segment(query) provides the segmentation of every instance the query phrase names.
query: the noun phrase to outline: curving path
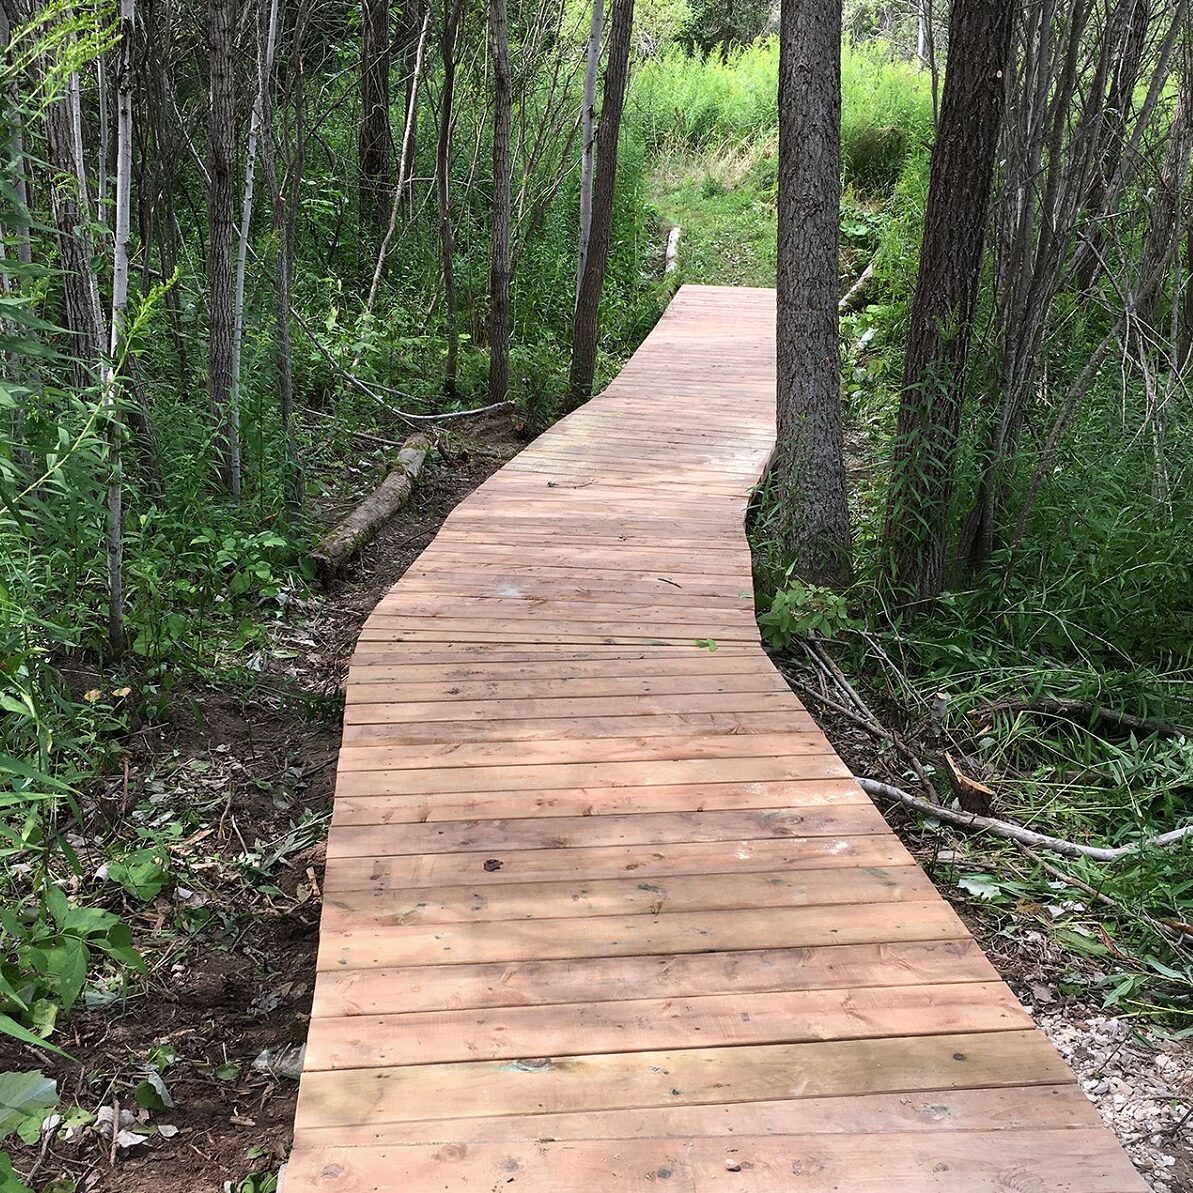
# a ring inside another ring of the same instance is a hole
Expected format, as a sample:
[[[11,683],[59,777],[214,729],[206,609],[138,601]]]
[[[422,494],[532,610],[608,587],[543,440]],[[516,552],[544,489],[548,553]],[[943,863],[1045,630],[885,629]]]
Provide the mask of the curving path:
[[[1136,1193],[1144,1187],[1061,1061],[862,791],[759,647],[743,514],[774,441],[774,292],[684,287],[640,350],[603,394],[550,430],[458,507],[435,540],[368,619],[352,662],[326,875],[318,980],[286,1193],[463,1190],[545,1193],[641,1190],[844,1193]]]

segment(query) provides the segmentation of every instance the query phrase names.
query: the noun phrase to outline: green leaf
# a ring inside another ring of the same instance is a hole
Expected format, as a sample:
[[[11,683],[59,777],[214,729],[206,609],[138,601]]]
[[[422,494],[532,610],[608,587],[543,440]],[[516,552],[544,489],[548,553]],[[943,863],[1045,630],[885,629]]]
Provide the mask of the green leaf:
[[[150,1069],[145,1078],[135,1088],[134,1097],[140,1107],[152,1112],[174,1108],[174,1102],[160,1074],[155,1070]]]
[[[8,1152],[0,1152],[0,1193],[32,1193],[32,1190],[17,1177],[13,1170]]]
[[[15,1131],[19,1131],[30,1122],[34,1123],[33,1140],[37,1138],[41,1124],[58,1102],[56,1082],[39,1071],[25,1072],[0,1072],[0,1139],[6,1138]]]
[[[1000,897],[1002,892],[998,883],[983,875],[972,874],[959,877],[957,881],[958,887],[981,900],[986,901],[993,901]]]
[[[60,1056],[69,1058],[69,1054],[42,1038],[23,1026],[7,1014],[0,1013],[0,1033],[36,1047],[48,1050]]]
[[[122,861],[109,864],[108,877],[119,884],[136,898],[147,902],[156,897],[167,883],[167,874],[163,864],[163,851],[154,849],[143,849],[135,852]]]

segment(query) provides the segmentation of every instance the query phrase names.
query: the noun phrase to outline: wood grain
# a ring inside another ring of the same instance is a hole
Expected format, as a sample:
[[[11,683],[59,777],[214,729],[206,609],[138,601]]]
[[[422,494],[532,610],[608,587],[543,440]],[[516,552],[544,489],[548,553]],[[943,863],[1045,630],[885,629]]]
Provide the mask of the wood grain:
[[[603,394],[547,431],[467,498],[367,621],[349,665],[312,1016],[286,1193],[505,1190],[551,1193],[676,1189],[701,1193],[1139,1193],[1143,1188],[1119,1146],[959,919],[875,809],[760,646],[743,518],[774,445],[774,297],[771,291],[683,287],[652,334]]]

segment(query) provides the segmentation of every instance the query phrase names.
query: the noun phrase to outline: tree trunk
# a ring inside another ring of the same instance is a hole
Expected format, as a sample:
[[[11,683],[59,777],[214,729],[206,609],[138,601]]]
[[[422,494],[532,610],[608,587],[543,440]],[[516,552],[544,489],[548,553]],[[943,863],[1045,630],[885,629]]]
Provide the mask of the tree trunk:
[[[633,19],[633,0],[613,0],[611,5],[608,56],[596,148],[597,154],[590,230],[577,299],[572,341],[568,404],[572,410],[591,396],[594,381],[599,330],[599,308],[606,272],[613,219],[618,143],[626,89]]]
[[[283,478],[283,498],[288,516],[293,523],[300,514],[304,493],[303,473],[296,440],[293,415],[294,393],[292,349],[290,331],[293,254],[298,187],[302,174],[303,141],[301,117],[303,100],[301,59],[303,19],[293,34],[293,54],[289,74],[297,89],[294,101],[296,113],[296,155],[283,176],[279,176],[274,143],[273,64],[277,33],[276,25],[278,0],[271,0],[270,36],[265,53],[259,60],[259,94],[261,98],[261,137],[263,165],[270,193],[273,232],[277,248],[277,259],[273,271],[275,310],[275,354],[278,390],[278,409],[284,455]]]
[[[104,402],[109,422],[108,457],[109,475],[107,497],[107,552],[109,595],[109,641],[114,657],[120,658],[124,646],[122,499],[122,429],[118,375],[124,349],[124,328],[129,282],[133,120],[133,53],[136,17],[135,0],[119,0],[119,58],[117,81],[117,138],[112,301],[108,353],[104,368]]]
[[[904,369],[903,390],[893,454],[886,515],[885,543],[895,587],[916,599],[932,598],[942,590],[971,322],[980,282],[986,219],[1005,93],[1005,79],[1015,12],[1012,0],[956,0],[950,14],[949,67],[945,79],[939,135],[933,151],[928,203]]]
[[[209,322],[208,383],[210,401],[215,427],[215,444],[222,483],[235,500],[240,497],[239,429],[232,400],[234,308],[232,250],[235,222],[235,93],[232,0],[208,0],[209,97],[207,198],[209,223],[208,258],[207,262]]]
[[[389,109],[390,99],[390,5],[389,0],[362,0],[361,116],[358,141],[359,201],[360,220],[363,227],[379,232],[388,208],[392,147],[393,143]]]
[[[852,572],[844,461],[839,352],[838,237],[840,194],[841,38],[842,0],[784,0],[780,35],[777,320],[777,443],[771,472],[775,483],[777,534],[780,550],[799,578],[816,583],[846,584]]]
[[[89,188],[81,152],[81,117],[77,87],[69,84],[66,93],[49,104],[45,112],[46,148],[51,171],[58,176],[50,191],[65,297],[67,325],[73,336],[73,355],[80,364],[79,384],[86,385],[94,382],[94,372],[107,348],[107,331],[100,301],[98,281],[94,266],[94,248],[90,237]]]
[[[596,120],[595,100],[604,22],[604,0],[593,0],[583,88],[582,127],[583,136],[579,206],[579,235],[576,303],[583,278],[591,229],[593,172]]]
[[[403,139],[403,154],[407,164],[403,184],[404,198],[409,200],[409,210],[413,217],[416,193],[418,110],[417,99],[421,73],[422,40],[429,25],[431,0],[406,0],[402,11],[403,45],[403,71],[405,79],[405,108],[407,116]],[[420,3],[426,3],[426,11],[420,11]]]
[[[15,196],[12,211],[16,218],[15,226],[0,230],[15,238],[18,267],[16,283],[5,273],[3,280],[3,292],[6,296],[20,285],[20,278],[26,276],[32,263],[29,198],[26,172],[28,168],[18,108],[18,96],[15,83],[0,96],[0,100],[10,111],[10,148],[13,171],[12,177]],[[17,354],[11,353],[5,361],[5,373],[13,385],[10,430],[13,458],[23,469],[31,465],[31,456],[25,443],[26,395],[22,385],[23,363]],[[10,20],[4,4],[0,4],[0,50],[7,48],[10,38]],[[0,321],[6,327],[7,321]]]
[[[492,146],[493,198],[490,268],[489,347],[490,351],[489,386],[491,402],[506,401],[509,388],[509,360],[511,321],[510,288],[511,154],[512,90],[509,51],[507,0],[489,0],[490,35],[494,77],[494,109]]]
[[[459,343],[458,316],[454,267],[454,238],[451,224],[450,191],[451,144],[456,65],[456,43],[463,11],[463,0],[446,0],[441,45],[443,77],[436,156],[436,192],[439,235],[444,291],[447,349],[444,376],[444,395],[452,399],[456,396]]]
[[[239,426],[246,271],[255,187],[256,160],[264,108],[268,100],[267,91],[271,84],[277,36],[279,0],[269,0],[268,13],[263,39],[258,51],[258,93],[251,112],[246,150],[244,181],[238,239],[234,291],[232,347],[231,421]]]

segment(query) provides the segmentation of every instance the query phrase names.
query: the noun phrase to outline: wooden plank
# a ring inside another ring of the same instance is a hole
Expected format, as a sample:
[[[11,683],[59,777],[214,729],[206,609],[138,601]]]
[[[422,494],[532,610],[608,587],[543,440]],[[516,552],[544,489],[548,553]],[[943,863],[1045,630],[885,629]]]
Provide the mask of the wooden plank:
[[[449,886],[351,892],[326,899],[322,923],[323,931],[347,931],[358,927],[528,919],[552,919],[617,914],[663,914],[748,907],[755,910],[817,904],[879,903],[930,899],[934,888],[917,865],[812,871],[690,875],[653,880],[626,878],[575,881]]]
[[[629,716],[568,715],[568,709],[559,710],[559,715],[521,718],[486,718],[483,713],[470,719],[398,721],[346,724],[343,735],[344,746],[406,746],[418,744],[495,742],[502,743],[544,742],[556,744],[572,739],[667,737],[687,736],[703,738],[713,734],[753,735],[782,733],[819,735],[819,727],[806,712],[791,705],[771,705],[758,710],[739,711],[651,713],[634,709]]]
[[[340,1193],[380,1193],[394,1189],[516,1189],[523,1193],[559,1193],[561,1174],[566,1173],[569,1188],[619,1193],[656,1187],[728,1193],[770,1193],[793,1188],[812,1193],[1009,1193],[1023,1189],[1045,1193],[1136,1193],[1142,1187],[1128,1160],[1103,1127],[1093,1129],[890,1133],[878,1135],[739,1135],[730,1140],[676,1138],[611,1143],[523,1141],[514,1143],[314,1150],[288,1169],[288,1179]]]
[[[635,846],[698,842],[731,842],[816,836],[839,838],[883,833],[886,826],[881,814],[870,804],[804,809],[779,808],[744,811],[695,811],[622,814],[600,814],[567,818],[512,818],[422,824],[333,826],[328,841],[328,859],[402,856],[435,852],[495,852],[507,850],[558,850],[622,844]]]
[[[642,1107],[740,1103],[767,1100],[982,1087],[1049,1085],[1072,1079],[1069,1071],[1044,1037],[1036,1031],[1007,1032],[656,1051],[503,1061],[438,1064],[304,1073],[297,1115],[299,1128],[359,1123],[588,1111]]]
[[[868,802],[868,798],[852,779],[805,780],[785,782],[703,783],[647,787],[573,787],[562,790],[532,791],[492,791],[429,795],[340,796],[334,803],[334,825],[411,823],[517,817],[562,817],[645,812],[727,810],[750,808],[835,806]]]
[[[802,1136],[899,1133],[1089,1129],[1101,1126],[1101,1120],[1087,1098],[1072,1084],[935,1091],[928,1094],[879,1094],[850,1096],[846,1105],[840,1098],[804,1098],[795,1109],[789,1100],[757,1102],[734,1106],[716,1105],[651,1108],[537,1116],[530,1134],[525,1117],[507,1116],[400,1123],[368,1124],[299,1130],[295,1142],[302,1147],[355,1147],[525,1142],[529,1134],[542,1141],[714,1138],[731,1145],[734,1137],[742,1133],[787,1137],[796,1126]]]
[[[387,1013],[399,1005],[407,1011],[541,1005],[585,1000],[589,1002],[736,992],[740,993],[841,988],[872,982],[878,973],[888,987],[945,982],[990,982],[998,975],[972,939],[963,936],[958,939],[752,950],[736,949],[712,953],[565,959],[561,960],[327,970],[317,974],[313,1011],[314,1017]]]
[[[357,770],[342,767],[337,782],[337,797],[460,793],[473,791],[506,792],[565,789],[587,785],[637,788],[682,783],[724,783],[853,778],[835,754],[800,754],[773,758],[696,758],[623,762],[481,766],[410,771],[393,769]]]
[[[769,909],[764,916],[751,909],[673,913],[665,916],[616,915],[569,919],[420,925],[390,925],[372,930],[368,926],[321,934],[318,962],[319,970],[455,964],[664,953],[672,954],[828,945],[958,939],[965,929],[944,900],[849,906],[847,916],[838,905]]]
[[[441,1011],[317,1019],[312,1025],[303,1066],[306,1072],[465,1061],[658,1050],[696,1045],[710,1047],[1022,1030],[1032,1027],[1031,1019],[1002,982],[724,995],[592,1003],[588,1002],[482,1011]]]
[[[531,881],[558,881],[571,877],[594,878],[611,877],[631,873],[643,878],[685,874],[752,872],[783,869],[905,865],[910,856],[889,832],[869,836],[760,839],[727,842],[578,847],[565,850],[486,850],[474,852],[424,854],[405,857],[341,858],[325,873],[324,890],[329,894],[350,890],[418,886],[468,882],[492,884]]]
[[[799,755],[830,755],[832,750],[823,734],[818,732],[782,732],[742,735],[731,732],[697,737],[681,736],[594,738],[579,737],[552,742],[525,742],[512,746],[497,742],[395,746],[352,746],[340,751],[340,771],[374,771],[472,769],[504,766],[590,764],[609,762],[644,760],[661,762],[703,759],[747,759]]]
[[[351,676],[344,723],[354,725],[433,720],[483,718],[487,720],[566,716],[573,717],[673,713],[762,711],[775,708],[799,711],[801,707],[767,677],[729,675],[716,680],[690,676],[608,678],[593,680],[556,680],[545,685],[539,681],[402,683],[400,693],[382,690]]]

